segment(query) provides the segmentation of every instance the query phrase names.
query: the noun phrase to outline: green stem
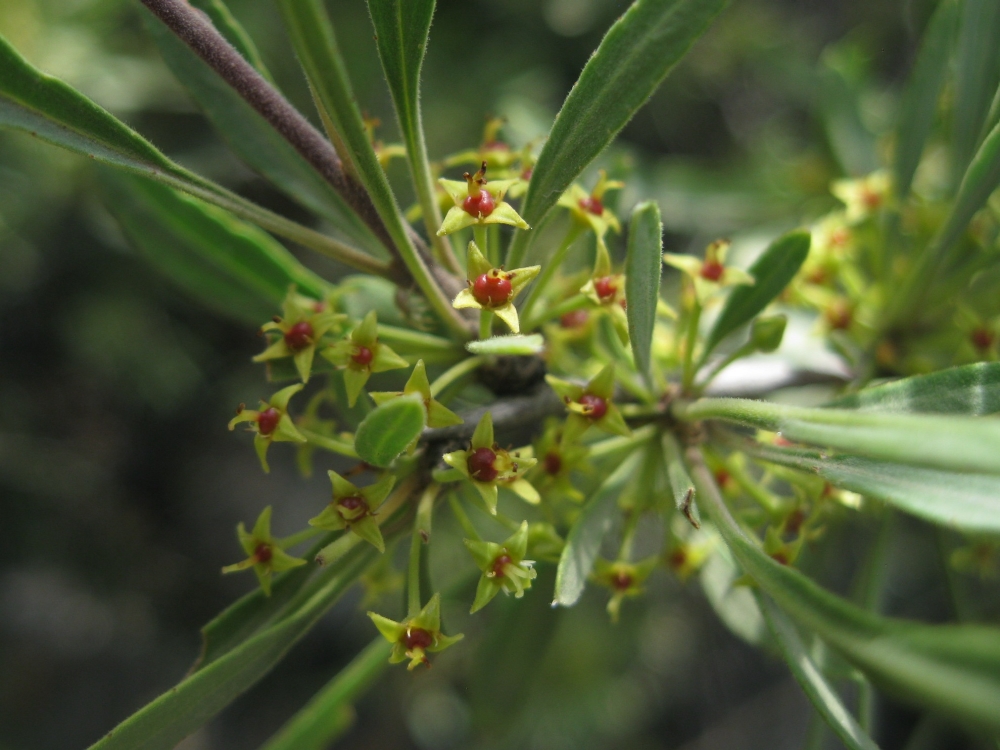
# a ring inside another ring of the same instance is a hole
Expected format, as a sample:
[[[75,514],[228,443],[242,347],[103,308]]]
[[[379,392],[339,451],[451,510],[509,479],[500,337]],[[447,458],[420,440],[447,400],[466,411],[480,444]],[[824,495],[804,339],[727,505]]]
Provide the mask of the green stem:
[[[431,522],[434,502],[438,494],[440,487],[435,483],[431,483],[426,489],[420,499],[414,524],[409,560],[407,598],[407,617],[415,617],[422,608],[420,580],[420,564],[423,545],[427,543],[431,530]]]
[[[556,271],[561,265],[570,247],[580,235],[583,230],[582,226],[574,221],[559,247],[553,255],[542,266],[541,272],[534,282],[524,303],[520,314],[525,321],[531,320],[531,312],[543,293],[549,288],[549,283]],[[525,330],[530,330],[526,323]]]
[[[342,455],[353,458],[359,458],[357,453],[352,444],[335,438],[331,438],[312,431],[300,428],[300,432],[307,439],[309,443],[317,447]]]
[[[567,313],[587,307],[593,304],[592,300],[584,294],[577,294],[551,307],[545,308],[542,312],[535,315],[529,320],[526,320],[522,326],[522,330],[530,330],[545,322],[562,316]]]
[[[440,484],[445,484],[464,480],[466,476],[456,469],[450,467],[445,469],[436,469],[431,472],[432,480]]]
[[[436,397],[447,387],[464,376],[472,372],[485,362],[486,357],[481,355],[477,355],[465,359],[459,362],[446,371],[436,379],[430,386],[430,390],[432,397]]]
[[[480,311],[479,336],[480,340],[485,340],[491,337],[492,333],[492,328],[493,312],[489,310],[484,309]]]
[[[454,341],[437,336],[394,326],[378,324],[378,337],[387,343],[408,346],[416,350],[460,353],[461,349],[456,345]]]
[[[626,516],[624,528],[622,534],[622,539],[617,559],[620,562],[628,562],[631,558],[634,539],[641,513],[637,509],[633,508]]]
[[[494,268],[499,265],[492,256],[489,240],[489,235],[487,226],[476,223],[473,227],[474,240],[480,251],[487,259]]]
[[[725,469],[742,490],[758,503],[765,512],[772,517],[779,516],[784,510],[784,504],[780,498],[767,490],[758,483],[733,456],[723,458],[713,450],[706,448],[705,453],[710,456],[718,463],[722,464]]]
[[[314,527],[310,527],[299,532],[277,540],[277,546],[282,549],[287,549],[295,546],[314,537],[324,533],[324,530]]]
[[[685,393],[690,392],[696,372],[693,362],[694,351],[697,340],[701,311],[701,305],[695,296],[693,307],[689,315],[685,341],[685,346],[683,362],[683,376],[682,385]]]
[[[478,533],[462,506],[455,492],[449,495],[449,504],[454,515],[466,536],[468,538],[474,541],[480,541],[481,537]]]
[[[588,459],[600,459],[616,456],[620,453],[630,452],[651,439],[657,434],[657,428],[651,424],[633,431],[632,435],[627,437],[619,436],[599,441],[589,446]]]
[[[704,378],[699,387],[699,392],[703,391],[706,386],[723,370],[735,361],[741,358],[754,353],[756,349],[752,342],[748,342],[729,355],[711,370],[708,375]],[[703,365],[706,357],[703,355],[695,368],[695,372],[699,371]]]

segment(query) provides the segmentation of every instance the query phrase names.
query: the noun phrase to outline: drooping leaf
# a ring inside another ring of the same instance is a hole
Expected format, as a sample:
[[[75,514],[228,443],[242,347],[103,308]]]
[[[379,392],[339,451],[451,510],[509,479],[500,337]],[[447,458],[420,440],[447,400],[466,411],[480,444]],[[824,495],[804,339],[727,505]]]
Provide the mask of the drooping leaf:
[[[378,257],[384,257],[385,249],[364,223],[350,208],[327,180],[301,156],[296,149],[259,114],[225,81],[186,44],[148,11],[142,10],[145,24],[171,71],[185,87],[228,145],[244,162],[295,200],[331,223],[346,241]]]
[[[934,123],[939,98],[948,73],[948,66],[958,26],[959,8],[956,0],[942,0],[933,14],[924,33],[920,49],[909,78],[900,108],[894,159],[894,173],[896,196],[904,201],[908,194],[927,139]]]
[[[588,577],[599,554],[602,541],[610,529],[618,509],[616,499],[625,485],[638,470],[643,456],[643,451],[635,451],[622,462],[613,473],[608,476],[596,491],[585,503],[570,531],[558,565],[555,588],[554,604],[568,607],[576,603],[583,592]]]
[[[106,203],[134,247],[159,270],[184,290],[212,309],[247,323],[258,325],[268,320],[279,308],[291,284],[302,293],[321,300],[329,285],[304,266],[281,245],[264,232],[233,217],[230,213],[146,178],[107,171],[102,177],[102,186],[108,197]]]
[[[709,352],[728,335],[743,325],[749,322],[780,294],[796,274],[808,255],[812,236],[806,231],[797,230],[784,235],[775,240],[747,270],[756,280],[752,286],[745,285],[737,286],[729,296],[706,341],[705,354]]]
[[[665,432],[662,438],[663,453],[676,509],[684,515],[692,525],[698,528],[701,524],[699,511],[695,499],[696,492],[695,487],[681,457],[681,449],[677,440],[672,433]]]
[[[416,439],[426,426],[426,409],[419,393],[415,393],[393,399],[372,410],[359,425],[355,437],[355,448],[362,459],[373,466],[386,467]]]
[[[253,40],[222,0],[191,0],[191,4],[207,14],[215,27],[226,39],[264,78],[273,83],[273,80]]]
[[[0,127],[22,131],[46,141],[109,165],[148,177],[217,205],[269,231],[340,260],[357,269],[384,275],[387,271],[384,264],[336,240],[277,215],[174,163],[136,132],[65,83],[42,73],[31,65],[0,35]]]
[[[631,218],[626,262],[626,309],[630,341],[637,369],[648,378],[650,377],[651,348],[660,290],[662,259],[662,224],[658,205],[654,202],[644,202],[635,207]]]
[[[465,349],[476,354],[509,355],[532,355],[540,353],[544,348],[544,340],[540,334],[532,334],[526,335],[514,334],[503,336],[496,336],[486,339],[468,342]]]
[[[1000,46],[997,42],[1000,37],[1000,5],[993,0],[963,0],[961,11],[961,21],[955,59],[955,85],[952,136],[953,162],[957,175],[961,175],[976,149],[983,122],[1000,80]]]
[[[865,412],[889,412],[946,413],[982,416],[1000,411],[1000,363],[982,362],[951,368],[926,375],[915,376],[865,388],[855,393],[837,399],[830,403],[830,407],[845,409],[855,409]]]
[[[827,592],[799,572],[768,557],[745,533],[728,510],[696,449],[688,452],[695,481],[713,520],[744,571],[800,626],[813,631],[885,691],[994,734],[1000,731],[1000,629],[975,625],[929,625],[877,616]]]
[[[261,750],[324,750],[349,727],[354,718],[351,703],[390,665],[388,660],[392,645],[380,635],[363,650],[329,682],[269,740],[262,746]]]
[[[124,721],[92,746],[90,750],[171,750],[183,739],[209,720],[273,668],[295,642],[311,628],[377,556],[377,551],[369,545],[358,544],[343,558],[334,575],[324,580],[320,586],[307,589],[309,595],[295,611],[252,636],[218,658],[192,674]]]
[[[560,196],[602,150],[609,144],[725,6],[729,0],[637,0],[612,26],[591,58],[562,106],[534,169],[521,214],[529,226],[538,227]],[[532,234],[516,233],[507,261],[508,268],[520,266]]]
[[[757,601],[777,645],[792,673],[818,712],[849,750],[878,750],[878,746],[857,722],[841,701],[836,691],[828,682],[811,658],[797,631],[786,615],[768,596],[757,593]]]

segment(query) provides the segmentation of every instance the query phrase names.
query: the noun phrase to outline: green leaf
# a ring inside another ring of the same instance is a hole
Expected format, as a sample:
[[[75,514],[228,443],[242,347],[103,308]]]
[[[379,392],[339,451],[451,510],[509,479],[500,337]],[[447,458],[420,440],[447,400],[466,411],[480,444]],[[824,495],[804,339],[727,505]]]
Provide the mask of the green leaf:
[[[124,721],[92,746],[91,750],[171,750],[179,742],[209,720],[272,669],[296,641],[308,631],[349,587],[379,553],[369,545],[358,544],[343,559],[334,574],[321,580],[320,585],[306,588],[307,598],[297,598],[302,603],[292,613],[252,636],[191,675]]]
[[[612,26],[591,58],[562,106],[533,171],[521,214],[529,225],[537,227],[553,207],[560,196],[598,154],[610,143],[722,9],[729,0],[637,0]],[[507,260],[507,267],[520,266],[533,233],[516,233]]]
[[[831,407],[869,412],[905,412],[965,414],[979,416],[1000,412],[1000,363],[981,362],[944,370],[927,375],[915,376],[865,388],[855,393],[839,398],[827,405]]]
[[[340,242],[277,215],[174,163],[133,130],[65,83],[42,73],[32,66],[0,35],[0,127],[23,131],[41,139],[109,165],[153,179],[219,206],[267,230],[342,261],[360,270],[381,275],[388,273],[386,265]]]
[[[654,202],[643,202],[634,209],[630,224],[626,264],[626,309],[631,346],[637,369],[649,380],[651,361],[651,347],[659,297],[662,268],[662,225],[658,205]]]
[[[776,643],[792,673],[818,712],[849,750],[878,750],[878,745],[869,737],[842,703],[836,691],[827,681],[809,655],[806,648],[794,626],[785,614],[768,596],[757,593],[757,601]]]
[[[643,455],[643,451],[635,451],[621,463],[585,503],[570,531],[557,568],[554,604],[568,607],[576,603],[583,592],[588,577],[599,554],[603,539],[610,529],[618,510],[616,499],[625,485],[637,472]]]
[[[687,454],[695,481],[716,526],[746,573],[799,625],[814,632],[887,692],[995,734],[1000,730],[1000,629],[975,625],[928,625],[880,617],[829,593],[798,572],[769,558],[745,533],[728,510],[696,448]]]
[[[808,255],[812,236],[806,231],[796,230],[776,239],[747,270],[755,278],[755,284],[751,286],[742,285],[735,288],[730,294],[708,337],[703,358],[727,336],[741,326],[749,322],[780,294],[796,274]]]
[[[994,0],[966,0],[962,3],[961,20],[955,65],[955,83],[952,144],[953,148],[953,165],[957,174],[961,174],[975,151],[983,123],[1000,78],[1000,5]]]
[[[701,524],[699,511],[695,501],[696,490],[692,480],[682,460],[680,444],[671,432],[664,432],[662,439],[663,453],[676,509],[684,515],[692,525],[698,528]]]
[[[385,173],[377,158],[364,125],[357,98],[353,92],[348,73],[331,24],[321,0],[277,0],[295,49],[332,138],[342,141],[348,153],[344,155],[350,161],[407,269],[437,315],[460,340],[471,338],[471,331],[434,280],[423,258],[412,243],[409,225],[405,223]]]
[[[281,245],[264,232],[233,217],[230,213],[146,178],[107,171],[102,176],[102,187],[107,196],[106,205],[115,216],[132,245],[160,271],[206,306],[247,323],[258,325],[267,320],[278,310],[292,283],[304,294],[321,300],[330,286],[301,264]]]
[[[845,454],[866,457],[895,463],[960,472],[1000,474],[1000,420],[963,416],[925,415],[867,412],[839,409],[812,409],[751,400],[721,398],[700,400],[692,404],[675,406],[675,415],[687,420],[718,418],[781,433],[787,439],[835,449]]]
[[[267,80],[273,84],[273,80],[253,40],[222,0],[190,0],[192,5],[206,13],[216,28],[237,51]]]
[[[262,746],[261,750],[324,750],[349,727],[354,719],[350,704],[389,666],[388,658],[393,645],[380,636],[374,640],[328,683],[267,742]]]
[[[378,467],[386,467],[413,442],[419,437],[426,425],[426,409],[420,395],[415,393],[393,399],[376,408],[367,415],[358,427],[355,437],[355,448],[363,461]]]
[[[146,26],[171,71],[185,87],[231,149],[248,165],[292,198],[331,223],[345,240],[378,257],[385,257],[385,248],[322,175],[300,155],[296,149],[186,44],[149,12],[144,10],[143,15]]]
[[[482,340],[473,341],[466,343],[466,349],[471,352],[477,354],[508,355],[534,355],[544,351],[544,338],[539,334],[522,335],[514,334],[515,335],[497,336]]]
[[[939,98],[948,74],[951,52],[954,45],[958,22],[959,10],[957,0],[942,0],[927,25],[918,55],[908,81],[900,107],[894,158],[894,175],[896,196],[904,201],[910,190],[913,177],[920,162],[926,141],[934,123]]]

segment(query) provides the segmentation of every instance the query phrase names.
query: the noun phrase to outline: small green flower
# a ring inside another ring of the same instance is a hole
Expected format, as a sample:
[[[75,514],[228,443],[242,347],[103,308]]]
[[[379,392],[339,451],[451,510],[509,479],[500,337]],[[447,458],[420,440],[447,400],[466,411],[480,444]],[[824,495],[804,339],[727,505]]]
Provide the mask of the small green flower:
[[[844,179],[835,181],[831,186],[831,193],[846,205],[846,221],[850,224],[857,224],[878,212],[888,203],[892,190],[892,180],[888,173],[882,169],[859,179]]]
[[[388,346],[379,342],[376,311],[371,310],[349,336],[324,350],[321,355],[343,370],[345,387],[348,397],[349,405],[353,407],[364,386],[372,373],[409,367],[408,363]]]
[[[525,452],[517,451],[512,453],[499,447],[495,441],[491,413],[486,412],[478,424],[472,437],[470,449],[449,453],[442,457],[444,461],[468,478],[480,493],[491,513],[496,513],[498,486],[507,487],[529,503],[536,504],[540,502],[540,497],[535,489],[523,476],[526,471],[536,464],[536,460]]]
[[[490,169],[507,169],[518,159],[519,155],[511,150],[508,144],[499,138],[499,131],[506,122],[504,118],[494,117],[488,119],[484,126],[482,142],[477,149],[468,149],[448,157],[444,161],[444,167],[450,167],[466,164],[478,164],[485,162]]]
[[[306,439],[298,430],[287,411],[288,403],[291,397],[304,388],[303,384],[299,383],[285,388],[273,394],[268,401],[262,401],[259,410],[248,410],[241,404],[237,411],[237,415],[227,425],[232,431],[238,423],[249,422],[251,431],[255,432],[254,446],[264,471],[269,473],[269,466],[266,459],[267,450],[272,442],[292,442],[305,443]]]
[[[332,500],[321,513],[309,521],[310,525],[321,529],[333,531],[347,529],[374,546],[382,553],[385,549],[382,534],[374,517],[378,509],[385,500],[395,483],[395,477],[391,474],[385,473],[373,484],[363,488],[358,487],[332,470],[327,472],[332,484]]]
[[[580,289],[580,293],[586,296],[596,305],[610,314],[616,329],[624,342],[628,342],[628,328],[626,310],[625,274],[612,274],[612,266],[609,252],[602,238],[598,238],[594,270],[590,278]]]
[[[487,164],[484,160],[476,175],[464,174],[465,182],[440,178],[439,183],[451,197],[454,204],[448,211],[437,234],[443,236],[474,225],[507,224],[525,230],[530,228],[510,204],[504,201],[505,192],[519,180],[515,179],[499,180],[488,183],[485,177]]]
[[[403,390],[399,392],[373,392],[369,394],[377,405],[381,405],[395,398],[414,393],[418,393],[422,396],[427,415],[427,426],[431,428],[438,428],[461,424],[464,420],[432,397],[430,386],[423,360],[419,360],[415,366]]]
[[[252,568],[256,575],[265,594],[269,597],[271,589],[271,580],[273,573],[280,572],[306,564],[306,560],[289,556],[271,534],[270,527],[272,508],[268,505],[260,514],[251,532],[247,532],[242,521],[237,528],[237,534],[241,545],[248,556],[244,561],[222,568],[222,573],[227,574]]]
[[[523,521],[517,531],[501,544],[479,540],[464,540],[477,565],[483,572],[478,585],[475,599],[469,614],[481,609],[488,603],[502,590],[507,594],[514,593],[516,598],[521,598],[537,574],[533,567],[534,561],[524,559],[527,552],[529,529],[527,521]]]
[[[569,209],[574,218],[581,223],[590,227],[599,239],[603,239],[609,228],[613,229],[616,234],[620,234],[621,229],[617,216],[603,205],[604,194],[609,190],[624,188],[624,182],[613,180],[608,180],[605,170],[600,170],[598,182],[590,193],[575,182],[559,199],[557,205]]]
[[[569,411],[563,433],[562,443],[567,446],[578,440],[586,431],[592,425],[606,432],[623,436],[632,435],[630,430],[616,405],[612,401],[614,386],[614,364],[608,364],[585,386],[547,375],[546,380],[553,389],[565,402]]]
[[[752,275],[738,268],[724,265],[731,243],[726,240],[717,240],[707,247],[704,260],[684,254],[665,253],[663,257],[664,262],[686,273],[693,281],[697,298],[702,305],[711,297],[726,287],[736,285],[753,285],[755,281]]]
[[[643,593],[643,584],[659,563],[659,559],[654,556],[635,564],[620,561],[612,562],[599,558],[595,562],[594,571],[591,576],[594,582],[609,588],[613,592],[607,606],[607,610],[613,622],[618,622],[621,604],[624,599],[638,596]]]
[[[367,613],[379,631],[393,646],[389,661],[394,664],[410,659],[408,669],[412,670],[420,664],[429,664],[427,653],[434,653],[442,651],[463,638],[462,633],[455,636],[445,636],[440,630],[440,594],[435,594],[418,615],[400,622],[393,621],[371,611]]]
[[[589,447],[576,443],[565,444],[562,439],[562,423],[552,420],[534,445],[534,452],[538,462],[531,470],[530,477],[533,484],[549,499],[554,495],[564,496],[576,502],[582,501],[585,497],[571,482],[570,477],[573,469],[587,469],[585,460],[589,452]]]
[[[514,333],[519,333],[519,323],[518,314],[513,302],[516,297],[538,274],[541,267],[536,265],[507,271],[492,266],[474,242],[470,242],[468,247],[467,262],[467,288],[459,292],[452,304],[456,309],[469,308],[482,309],[491,311],[507,324]]]
[[[303,382],[308,382],[316,349],[324,336],[347,316],[332,312],[328,303],[314,300],[296,293],[293,286],[287,294],[282,306],[283,314],[260,328],[262,332],[278,332],[281,336],[272,340],[266,350],[252,358],[254,362],[262,362],[289,357],[293,358],[297,370]]]

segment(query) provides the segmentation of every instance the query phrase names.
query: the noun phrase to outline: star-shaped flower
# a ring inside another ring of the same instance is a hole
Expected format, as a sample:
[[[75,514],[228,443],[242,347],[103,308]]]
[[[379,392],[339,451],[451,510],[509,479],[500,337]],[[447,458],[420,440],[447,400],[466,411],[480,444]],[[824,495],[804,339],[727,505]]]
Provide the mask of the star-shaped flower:
[[[475,242],[470,242],[468,247],[467,262],[467,288],[458,293],[452,304],[456,309],[469,308],[488,310],[494,313],[509,326],[514,333],[519,333],[519,323],[518,314],[513,302],[516,297],[538,274],[541,267],[537,265],[506,271],[502,268],[494,268],[481,252]]]
[[[621,604],[624,599],[638,596],[643,593],[643,584],[659,563],[658,557],[654,556],[635,564],[620,561],[612,562],[599,558],[595,562],[594,571],[591,577],[597,583],[611,589],[612,595],[606,607],[613,623],[618,621]]]
[[[584,495],[571,483],[570,476],[573,470],[586,468],[585,461],[590,448],[577,443],[565,444],[562,439],[562,424],[554,420],[548,426],[534,445],[534,452],[538,462],[531,471],[531,481],[547,499],[555,495],[567,497],[576,502],[583,501]]]
[[[395,477],[391,474],[385,473],[373,484],[363,488],[358,487],[332,470],[327,472],[332,482],[332,500],[320,514],[309,521],[309,525],[326,530],[340,530],[345,528],[376,547],[380,552],[384,552],[384,541],[377,522],[374,517],[395,483]]]
[[[570,413],[567,417],[562,439],[563,445],[569,445],[578,440],[591,425],[610,433],[625,436],[632,435],[630,430],[617,407],[612,401],[614,386],[614,364],[609,364],[602,369],[588,384],[584,386],[547,375],[546,380],[553,389],[565,402]]]
[[[461,424],[463,419],[432,397],[429,381],[426,372],[426,368],[423,360],[418,360],[403,390],[399,392],[373,392],[369,394],[378,406],[395,398],[414,393],[418,393],[422,396],[427,415],[427,426],[431,428],[438,428]]]
[[[379,342],[376,311],[371,310],[349,336],[322,351],[324,357],[343,370],[345,387],[348,397],[349,405],[353,407],[360,393],[372,373],[409,367],[408,363],[388,346]]]
[[[610,255],[603,239],[598,237],[594,270],[590,278],[580,289],[580,293],[588,297],[591,301],[609,314],[623,342],[628,342],[628,327],[626,311],[626,297],[625,286],[626,278],[624,274],[613,274]]]
[[[731,243],[726,240],[717,240],[707,247],[704,260],[684,254],[665,253],[663,257],[664,262],[686,273],[693,281],[698,301],[702,304],[712,296],[728,286],[739,285],[753,285],[755,281],[752,275],[738,268],[724,265]]]
[[[269,596],[271,589],[271,580],[273,573],[279,572],[306,564],[306,560],[289,556],[271,534],[270,527],[272,508],[268,505],[260,514],[251,532],[247,532],[242,521],[237,528],[237,534],[241,545],[248,556],[244,561],[222,568],[224,574],[245,570],[249,568],[253,569],[265,594]]]
[[[518,155],[512,151],[509,145],[498,137],[500,130],[507,121],[502,117],[490,117],[484,125],[482,142],[477,149],[468,149],[448,157],[444,161],[444,167],[450,167],[465,164],[478,164],[485,162],[489,168],[507,169],[517,160]]]
[[[443,456],[443,460],[468,478],[480,493],[491,513],[496,513],[498,486],[505,486],[530,503],[537,504],[541,500],[535,488],[522,477],[526,471],[536,464],[536,459],[519,451],[512,453],[499,447],[495,441],[491,413],[487,411],[480,420],[472,437],[470,449],[449,453]]]
[[[488,603],[502,590],[507,594],[514,593],[516,598],[521,598],[537,574],[533,567],[534,561],[526,559],[529,530],[528,522],[523,520],[521,526],[506,540],[501,544],[486,541],[465,539],[464,542],[483,574],[480,578],[475,598],[470,614],[482,609]]]
[[[464,174],[465,182],[440,178],[439,182],[455,203],[447,213],[437,234],[446,235],[474,225],[507,224],[523,229],[530,228],[510,204],[503,201],[506,192],[518,179],[487,181],[485,177],[487,164],[484,160],[476,175]]]
[[[316,301],[298,294],[292,286],[282,305],[283,314],[260,328],[262,332],[278,332],[280,336],[272,340],[266,350],[252,358],[255,363],[288,357],[292,357],[298,372],[304,383],[308,382],[316,349],[324,335],[345,319],[345,315],[334,313],[326,302]]]
[[[606,191],[614,189],[620,189],[624,187],[624,183],[616,180],[608,180],[605,170],[599,170],[599,179],[593,190],[589,193],[579,185],[575,183],[559,198],[557,204],[570,210],[576,220],[590,227],[598,238],[603,238],[609,228],[620,234],[621,230],[620,224],[615,214],[605,207],[603,201]]]
[[[885,206],[890,197],[892,189],[892,181],[887,171],[879,170],[859,179],[847,179],[835,181],[831,187],[831,193],[846,205],[846,219],[849,224],[857,224],[876,213]]]
[[[304,388],[303,384],[299,383],[282,389],[271,396],[268,401],[262,401],[259,410],[248,410],[241,404],[237,411],[237,415],[227,425],[232,431],[238,423],[249,422],[251,431],[255,432],[254,446],[264,471],[269,473],[269,466],[266,459],[267,450],[272,442],[291,442],[306,443],[306,439],[296,427],[287,411],[288,403],[291,397]]]
[[[370,611],[367,613],[379,631],[393,646],[389,661],[396,664],[410,658],[408,669],[412,670],[420,664],[429,664],[427,653],[434,653],[442,651],[463,638],[462,634],[454,636],[445,636],[440,630],[440,594],[435,594],[418,614],[401,622],[396,622]]]

